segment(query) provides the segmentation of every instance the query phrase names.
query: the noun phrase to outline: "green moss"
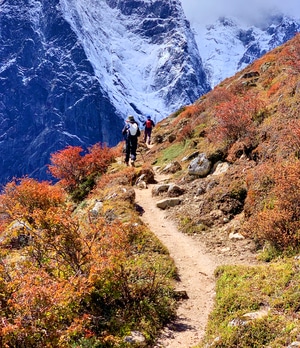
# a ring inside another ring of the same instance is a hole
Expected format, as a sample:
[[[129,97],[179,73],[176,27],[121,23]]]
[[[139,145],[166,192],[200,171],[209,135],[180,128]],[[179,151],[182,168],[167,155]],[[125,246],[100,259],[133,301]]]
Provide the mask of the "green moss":
[[[157,160],[157,164],[160,165],[171,162],[179,157],[184,156],[185,151],[188,150],[189,142],[189,141],[184,142],[186,143],[178,142],[180,143],[175,143],[167,147],[166,149],[162,150],[160,155]]]
[[[300,261],[293,259],[286,259],[272,264],[257,266],[221,266],[216,271],[217,280],[216,293],[216,302],[215,307],[210,316],[206,336],[199,347],[204,347],[208,345],[212,347],[281,347],[297,338],[300,331],[300,325],[297,319],[300,306],[300,293],[299,286],[300,276],[298,270]],[[261,310],[265,310],[264,315],[255,319],[245,319],[245,314]]]

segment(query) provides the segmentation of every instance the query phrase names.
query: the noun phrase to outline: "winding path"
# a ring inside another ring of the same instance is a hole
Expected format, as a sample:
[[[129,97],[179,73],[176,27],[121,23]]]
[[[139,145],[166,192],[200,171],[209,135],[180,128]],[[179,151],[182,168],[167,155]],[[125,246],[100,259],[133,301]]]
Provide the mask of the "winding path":
[[[166,246],[175,262],[180,278],[176,285],[176,289],[186,291],[189,298],[181,301],[177,312],[177,320],[171,325],[165,329],[155,347],[182,348],[194,347],[202,338],[204,334],[208,316],[212,309],[213,305],[215,281],[213,273],[217,265],[216,261],[209,255],[205,254],[203,247],[199,242],[192,237],[179,232],[174,222],[166,218],[166,215],[164,211],[156,207],[156,199],[151,195],[152,185],[149,185],[148,189],[136,189],[136,203],[144,209],[142,219],[149,228],[161,241]],[[165,178],[156,176],[157,180],[161,181]]]

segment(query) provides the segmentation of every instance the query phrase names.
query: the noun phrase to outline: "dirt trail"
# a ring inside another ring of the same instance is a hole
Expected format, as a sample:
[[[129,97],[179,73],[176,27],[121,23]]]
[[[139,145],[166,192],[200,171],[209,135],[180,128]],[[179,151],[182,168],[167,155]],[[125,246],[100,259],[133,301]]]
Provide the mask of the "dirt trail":
[[[195,346],[201,339],[204,333],[209,313],[211,312],[213,306],[215,281],[213,273],[218,263],[212,256],[206,254],[203,247],[200,242],[192,237],[179,232],[174,222],[166,218],[166,215],[164,211],[156,207],[156,199],[151,195],[152,185],[149,185],[148,189],[136,189],[136,203],[145,210],[141,218],[168,249],[178,269],[180,280],[177,284],[177,290],[185,290],[189,299],[182,300],[177,311],[177,319],[175,323],[166,328],[156,347],[180,348],[187,348]],[[156,180],[162,182],[165,177],[156,175]]]

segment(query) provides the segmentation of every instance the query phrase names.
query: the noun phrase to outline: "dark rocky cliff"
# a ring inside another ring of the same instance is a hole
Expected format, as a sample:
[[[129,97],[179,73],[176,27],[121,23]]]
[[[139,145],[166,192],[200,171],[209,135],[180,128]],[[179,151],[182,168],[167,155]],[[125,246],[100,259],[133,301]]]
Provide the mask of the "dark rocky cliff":
[[[47,168],[50,154],[69,145],[80,145],[85,148],[97,142],[114,145],[121,140],[121,130],[124,118],[130,110],[138,116],[143,117],[138,97],[133,98],[128,94],[130,89],[124,83],[128,80],[121,69],[128,63],[121,61],[117,43],[114,52],[119,67],[107,70],[111,41],[114,30],[108,26],[124,20],[126,30],[141,47],[146,42],[156,48],[161,45],[160,54],[166,54],[170,57],[161,64],[151,64],[151,75],[155,79],[148,84],[150,93],[159,97],[161,102],[146,106],[156,111],[164,105],[166,115],[182,105],[191,103],[210,89],[203,71],[201,60],[189,24],[186,20],[179,0],[155,0],[151,2],[138,0],[107,0],[95,9],[87,8],[84,1],[44,0],[7,0],[0,3],[0,183],[5,183],[12,178],[27,175],[40,179],[48,179]],[[98,43],[97,51],[99,56],[93,62],[89,59],[88,48],[84,46],[84,41],[91,45]],[[97,26],[91,33],[81,21],[83,16],[92,19]],[[100,21],[108,15],[105,11],[108,6],[120,13],[109,21]],[[100,18],[95,18],[97,9]],[[97,39],[93,36],[96,32],[99,36]],[[111,79],[106,74],[114,74]],[[124,104],[129,107],[125,111]]]
[[[117,143],[120,139],[120,133],[123,121],[102,89],[100,83],[95,77],[91,65],[87,59],[84,51],[69,25],[62,17],[58,5],[58,0],[46,0],[32,4],[26,1],[21,3],[17,0],[10,0],[1,5],[0,12],[0,166],[0,182],[4,183],[13,176],[17,177],[28,175],[38,178],[47,178],[46,166],[49,162],[49,154],[68,145],[80,145],[85,147],[100,141],[112,145]]]

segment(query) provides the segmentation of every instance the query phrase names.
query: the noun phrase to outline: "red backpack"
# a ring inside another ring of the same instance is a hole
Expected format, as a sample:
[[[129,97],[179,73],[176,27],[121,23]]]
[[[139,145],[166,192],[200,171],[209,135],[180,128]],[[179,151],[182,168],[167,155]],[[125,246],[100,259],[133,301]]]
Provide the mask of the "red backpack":
[[[151,120],[147,120],[146,123],[146,128],[152,128],[152,121]]]

